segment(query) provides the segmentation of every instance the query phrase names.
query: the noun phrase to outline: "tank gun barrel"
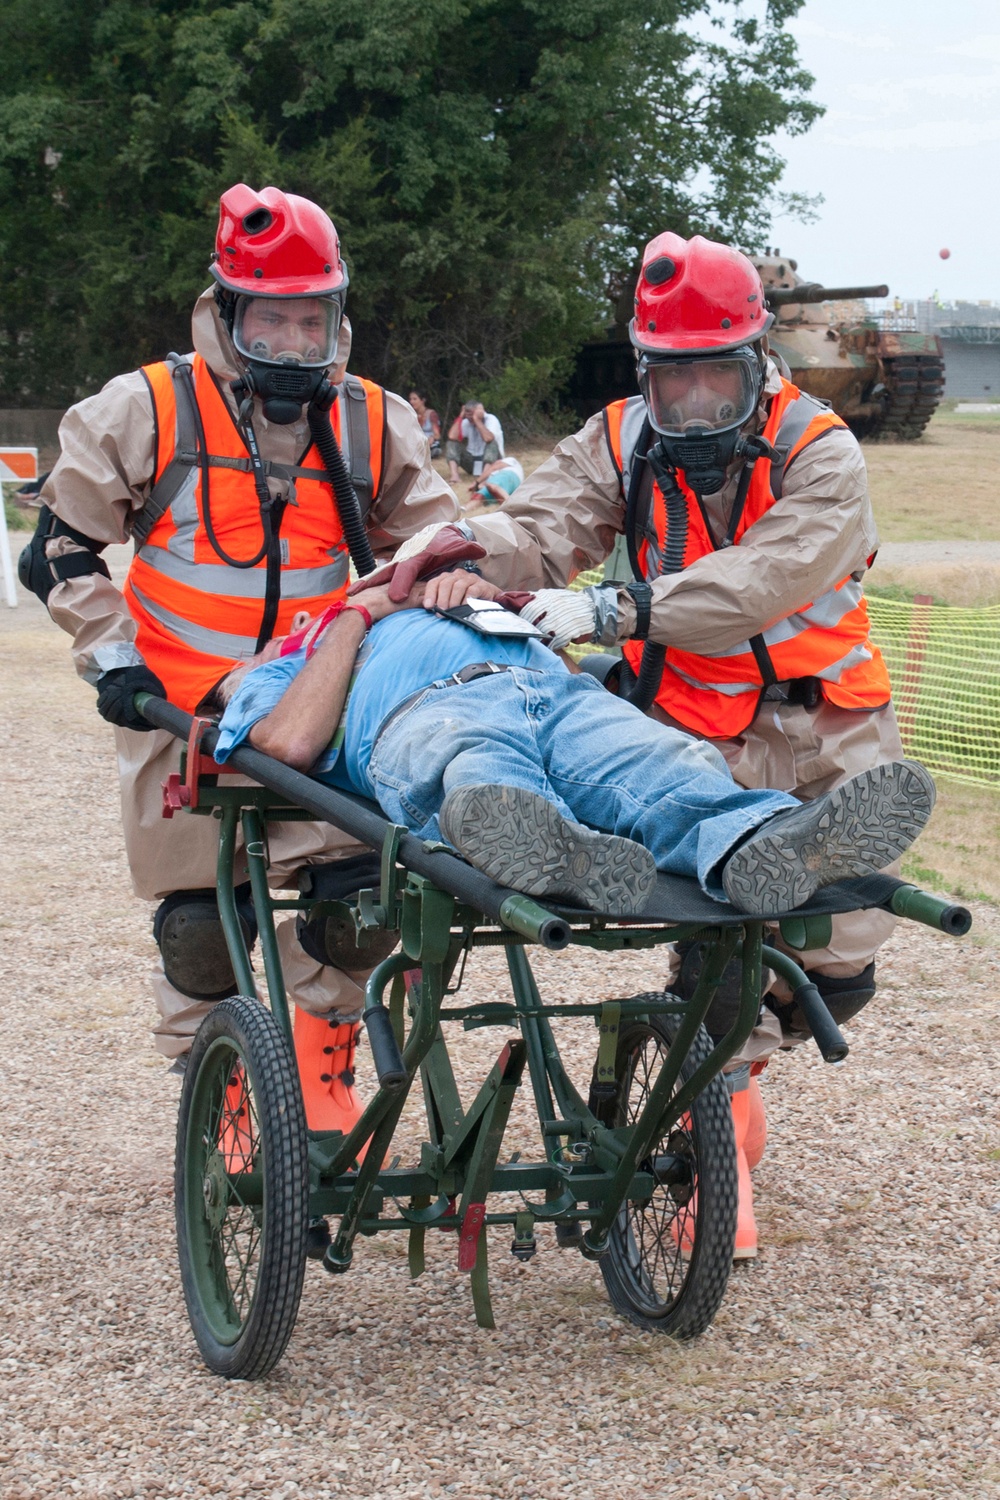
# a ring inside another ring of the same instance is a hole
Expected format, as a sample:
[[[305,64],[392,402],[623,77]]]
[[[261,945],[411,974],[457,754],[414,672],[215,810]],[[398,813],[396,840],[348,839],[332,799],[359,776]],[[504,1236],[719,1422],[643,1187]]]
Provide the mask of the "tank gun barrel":
[[[888,286],[884,284],[875,285],[829,288],[817,283],[804,283],[794,287],[765,287],[765,301],[772,309],[795,304],[813,304],[833,300],[851,300],[861,298],[880,298],[888,295]]]

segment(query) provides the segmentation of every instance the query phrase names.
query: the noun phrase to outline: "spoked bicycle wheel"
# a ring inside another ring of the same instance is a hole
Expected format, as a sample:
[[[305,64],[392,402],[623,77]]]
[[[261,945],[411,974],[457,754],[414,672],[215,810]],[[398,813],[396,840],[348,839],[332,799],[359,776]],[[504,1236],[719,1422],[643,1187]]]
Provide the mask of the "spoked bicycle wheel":
[[[655,1140],[650,1156],[639,1164],[656,1182],[650,1199],[626,1202],[612,1227],[608,1251],[599,1263],[612,1305],[638,1326],[682,1339],[697,1337],[710,1325],[723,1299],[732,1263],[737,1217],[737,1163],[728,1093],[721,1076],[707,1086],[683,1116]],[[626,1023],[620,1033],[616,1061],[616,1098],[602,1101],[592,1094],[591,1109],[608,1126],[624,1127],[637,1121],[677,1032],[677,1020],[669,1015]],[[702,1027],[681,1069],[680,1082],[687,1080],[712,1047]],[[648,998],[662,1001],[662,993]]]
[[[194,1042],[180,1102],[175,1167],[175,1209],[182,1284],[191,1325],[205,1363],[215,1373],[231,1378],[256,1379],[266,1375],[281,1357],[294,1327],[303,1282],[308,1221],[308,1144],[300,1086],[286,1040],[270,1012],[257,1000],[236,996],[217,1005],[204,1020]]]

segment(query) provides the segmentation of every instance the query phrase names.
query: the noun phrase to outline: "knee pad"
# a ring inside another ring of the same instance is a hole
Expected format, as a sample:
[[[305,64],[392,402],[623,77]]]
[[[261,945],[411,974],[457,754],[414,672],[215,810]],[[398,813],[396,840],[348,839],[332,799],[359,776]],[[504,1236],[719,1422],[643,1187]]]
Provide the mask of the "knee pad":
[[[308,867],[300,872],[299,885],[301,894],[319,903],[307,914],[297,918],[296,933],[302,949],[319,964],[353,972],[373,968],[394,950],[399,940],[398,933],[381,929],[368,933],[357,933],[351,912],[360,889],[379,888],[381,870],[381,858],[372,851],[327,864]]]
[[[873,959],[858,975],[843,977],[836,977],[806,970],[807,977],[817,988],[835,1022],[840,1026],[855,1017],[872,999],[876,993],[875,964]],[[783,1032],[795,1039],[810,1036],[809,1027],[801,1010],[792,1002],[780,1002],[769,998],[768,1003],[780,1020]]]
[[[237,992],[237,984],[225,939],[215,889],[174,891],[161,902],[154,917],[153,934],[161,952],[166,978],[179,992],[191,999],[210,1002],[225,999]],[[252,952],[258,931],[248,882],[235,888],[237,911],[247,953]]]
[[[860,1012],[874,997],[877,987],[875,977],[875,962],[873,959],[858,975],[843,977],[834,977],[806,970],[807,977],[816,985],[834,1020],[838,1025],[850,1020]]]

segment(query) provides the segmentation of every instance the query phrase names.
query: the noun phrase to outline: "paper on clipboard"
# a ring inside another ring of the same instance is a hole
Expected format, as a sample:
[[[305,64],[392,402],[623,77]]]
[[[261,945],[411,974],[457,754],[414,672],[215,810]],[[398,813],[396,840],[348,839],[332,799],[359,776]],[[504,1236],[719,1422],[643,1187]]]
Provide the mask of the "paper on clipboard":
[[[434,611],[442,617],[464,625],[485,635],[497,637],[544,638],[542,632],[535,626],[492,600],[469,598],[462,604],[452,608]]]

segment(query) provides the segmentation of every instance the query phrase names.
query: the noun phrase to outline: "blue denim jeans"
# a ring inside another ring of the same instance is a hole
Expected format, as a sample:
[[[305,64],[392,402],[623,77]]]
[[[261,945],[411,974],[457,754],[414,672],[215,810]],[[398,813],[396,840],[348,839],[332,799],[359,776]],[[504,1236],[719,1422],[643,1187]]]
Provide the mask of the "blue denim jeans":
[[[540,794],[569,819],[632,839],[647,847],[661,872],[697,878],[705,893],[724,900],[719,878],[720,866],[736,844],[774,813],[801,804],[783,792],[744,790],[734,782],[720,753],[712,746],[658,724],[584,674],[515,668],[462,685],[429,688],[387,724],[375,744],[368,768],[370,791],[388,817],[428,840],[441,839],[437,816],[447,792],[467,784],[511,785]]]

